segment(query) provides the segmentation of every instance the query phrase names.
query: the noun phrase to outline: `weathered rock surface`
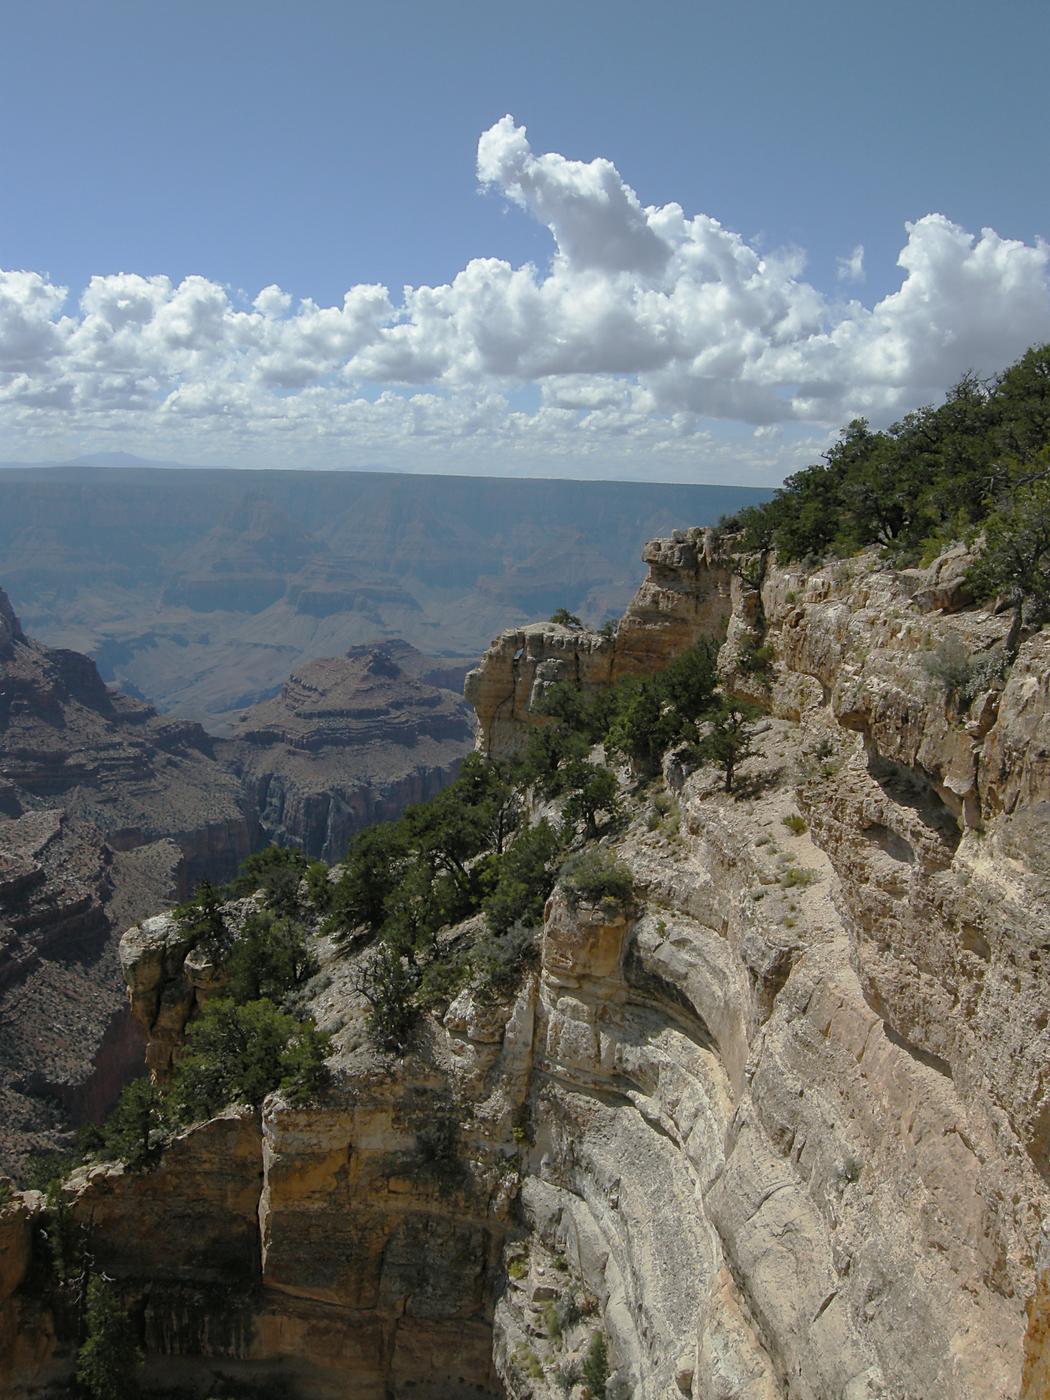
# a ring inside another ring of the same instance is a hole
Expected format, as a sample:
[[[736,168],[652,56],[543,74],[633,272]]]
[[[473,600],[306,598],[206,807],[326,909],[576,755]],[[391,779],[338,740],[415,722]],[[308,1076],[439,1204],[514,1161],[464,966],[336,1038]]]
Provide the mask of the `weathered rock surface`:
[[[609,685],[624,676],[658,670],[700,638],[723,636],[731,614],[733,580],[728,567],[714,556],[708,532],[693,530],[678,533],[671,539],[650,541],[642,552],[649,572],[612,635],[547,622],[504,631],[492,642],[479,667],[467,675],[464,692],[478,714],[479,748],[485,753],[508,754],[520,750],[532,725],[545,722],[539,711],[544,690],[552,684],[566,681],[584,689]]]
[[[732,575],[695,536],[648,547],[650,577],[622,623],[605,665],[614,677],[647,651],[654,665],[701,637],[727,637],[722,659],[728,684],[779,716],[764,742],[766,775],[751,801],[718,798],[695,777],[680,792],[687,839],[671,860],[636,844],[632,861],[649,910],[633,927],[622,986],[567,987],[538,1018],[559,1058],[543,1097],[545,1122],[561,1124],[562,1180],[550,1144],[521,1197],[544,1247],[568,1258],[580,1287],[599,1296],[614,1359],[630,1370],[628,1394],[768,1397],[1025,1397],[1046,1391],[1046,1265],[1035,1261],[1048,1198],[1050,884],[1046,865],[1049,654],[1045,632],[1028,637],[1004,681],[1001,660],[1007,620],[969,606],[960,585],[967,561],[957,551],[928,570],[891,574],[866,557],[813,572],[768,568],[760,590]],[[498,639],[471,681],[485,743],[495,752],[521,744],[546,678],[602,683],[543,628]],[[674,1050],[675,1069],[648,1079],[674,1088],[672,1113],[618,1059],[616,1027],[644,987],[660,1007],[657,1027],[623,1037],[651,1055],[688,1027],[689,1047]],[[496,1355],[513,1394],[541,1393],[521,1362],[523,1337],[547,1366],[558,1350],[535,1343],[535,1315],[512,1287],[497,1310]],[[652,1151],[676,1158],[667,1179],[627,1221],[607,1201],[657,1174]],[[734,667],[743,639],[763,640],[777,660],[768,689]],[[969,656],[970,690],[961,699],[937,678],[939,656]],[[650,1258],[647,1243],[664,1219],[675,1220],[676,1235]],[[789,837],[777,818],[800,810],[810,831]],[[717,1078],[697,1071],[695,1046],[712,1052]],[[587,1066],[611,1077],[578,1097]],[[649,1301],[666,1277],[676,1281],[673,1303]],[[639,1118],[649,1126],[647,1155],[633,1140]],[[576,652],[586,657],[601,644],[577,633]],[[610,1102],[614,1087],[634,1102],[618,1110]],[[677,1184],[689,1183],[691,1201],[676,1200]],[[586,963],[589,935],[573,945]]]
[[[458,996],[405,1061],[380,1063],[365,1048],[346,963],[330,962],[312,1003],[320,1023],[337,1030],[336,1083],[323,1105],[295,1110],[272,1096],[258,1125],[242,1118],[243,1154],[208,1147],[231,1129],[210,1123],[179,1141],[169,1169],[191,1178],[199,1160],[205,1228],[223,1279],[211,1329],[143,1322],[153,1368],[195,1385],[207,1366],[240,1378],[281,1376],[290,1395],[584,1395],[575,1375],[597,1332],[606,1339],[611,1377],[605,1394],[651,1400],[1031,1400],[1046,1393],[1050,978],[1045,824],[1046,637],[1031,636],[1006,676],[993,664],[1007,621],[977,610],[932,608],[945,570],[890,576],[866,558],[810,574],[768,569],[760,593],[729,575],[703,539],[650,550],[660,576],[638,606],[639,656],[664,657],[701,634],[724,638],[725,684],[754,693],[755,675],[736,672],[737,644],[763,614],[776,666],[761,697],[770,714],[732,795],[715,773],[668,764],[661,807],[637,790],[632,823],[616,844],[635,879],[631,909],[575,908],[558,889],[547,904],[539,968],[505,1006]],[[498,643],[473,683],[485,742],[498,752],[519,744],[548,661],[594,685],[616,646],[548,625],[522,634],[522,657]],[[160,1189],[107,1171],[72,1190],[77,1218],[105,1220],[98,1245],[135,1309],[144,1307],[152,1233],[164,1228]],[[200,987],[170,925],[153,923],[128,938],[124,955],[137,1006],[160,1050]],[[189,1318],[186,1290],[214,1286],[191,1241],[174,1236],[160,1254],[159,1316]],[[972,693],[948,695],[935,662],[947,637],[959,638],[974,660]],[[237,1177],[225,1238],[212,1186],[219,1154]],[[7,1372],[10,1394],[26,1393],[24,1357]],[[91,1215],[102,1180],[116,1205]],[[41,1321],[36,1354],[58,1360]]]

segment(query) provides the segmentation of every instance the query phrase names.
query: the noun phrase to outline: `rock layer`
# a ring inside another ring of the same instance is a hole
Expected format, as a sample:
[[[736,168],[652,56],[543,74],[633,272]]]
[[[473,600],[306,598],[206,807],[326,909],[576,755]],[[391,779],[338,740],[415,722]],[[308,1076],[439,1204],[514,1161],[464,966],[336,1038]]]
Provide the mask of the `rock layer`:
[[[335,862],[343,857],[350,837],[365,825],[394,817],[408,804],[434,795],[454,777],[461,760],[474,744],[469,708],[456,697],[418,678],[426,659],[402,642],[353,648],[346,657],[314,661],[289,677],[279,696],[251,708],[231,727],[236,739],[219,747],[220,755],[241,778],[246,798],[267,840],[303,848],[312,858]]]

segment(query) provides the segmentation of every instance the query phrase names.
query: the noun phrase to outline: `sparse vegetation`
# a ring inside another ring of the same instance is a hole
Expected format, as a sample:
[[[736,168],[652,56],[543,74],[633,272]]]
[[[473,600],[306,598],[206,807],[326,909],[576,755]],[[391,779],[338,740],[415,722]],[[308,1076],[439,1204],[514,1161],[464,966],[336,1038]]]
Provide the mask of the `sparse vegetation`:
[[[757,707],[747,702],[724,698],[712,713],[707,731],[695,748],[696,754],[701,763],[709,763],[720,768],[724,776],[724,791],[731,794],[739,765],[755,753],[753,741],[756,732],[755,723],[761,712]]]
[[[923,667],[934,682],[942,688],[946,699],[960,714],[965,714],[979,695],[998,683],[1004,675],[1010,661],[1006,647],[972,655],[961,638],[953,634],[941,640],[936,647],[921,658]]]
[[[798,813],[792,813],[782,817],[783,825],[796,836],[804,833],[807,829],[807,824],[804,818]]]
[[[582,1367],[582,1378],[595,1400],[604,1400],[609,1374],[607,1346],[603,1333],[595,1332],[586,1352]]]
[[[551,616],[549,620],[553,623],[575,629],[582,629],[584,625],[579,617],[564,608],[558,608]]]
[[[169,1098],[178,1120],[188,1122],[211,1115],[229,1103],[259,1104],[272,1089],[280,1087],[300,1101],[319,1090],[325,1081],[324,1059],[328,1049],[328,1037],[316,1031],[311,1022],[303,1024],[265,998],[240,1004],[228,996],[209,1001],[187,1031],[188,1053],[179,1063]]]

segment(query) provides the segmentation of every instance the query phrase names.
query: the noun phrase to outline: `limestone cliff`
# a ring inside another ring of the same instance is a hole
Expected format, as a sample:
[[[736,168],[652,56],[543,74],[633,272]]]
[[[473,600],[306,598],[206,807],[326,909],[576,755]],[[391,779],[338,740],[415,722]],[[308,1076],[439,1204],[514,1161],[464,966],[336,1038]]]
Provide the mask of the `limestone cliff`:
[[[725,685],[758,698],[768,714],[736,791],[726,795],[717,774],[668,762],[663,781],[632,791],[633,819],[616,846],[633,873],[635,900],[627,910],[576,908],[559,888],[547,904],[538,967],[505,1005],[462,995],[427,1022],[418,1048],[401,1062],[377,1058],[366,1048],[346,962],[328,960],[311,1002],[321,1024],[336,1030],[335,1081],[324,1103],[297,1110],[271,1095],[259,1120],[232,1112],[185,1134],[146,1177],[100,1167],[69,1188],[71,1207],[137,1317],[154,1377],[200,1387],[216,1371],[245,1380],[281,1376],[290,1396],[584,1395],[584,1362],[603,1339],[609,1368],[604,1394],[657,1400],[1035,1400],[1046,1395],[1048,1143],[1050,660],[1046,633],[1028,636],[1012,668],[1001,664],[1006,619],[959,603],[959,557],[896,575],[868,556],[814,571],[730,567],[708,536],[696,532],[647,547],[651,575],[612,639],[547,624],[499,638],[470,682],[485,747],[499,754],[520,745],[545,682],[571,676],[586,685],[661,663],[701,636],[721,639]],[[124,953],[135,1007],[161,1064],[206,985],[168,921],[129,934]],[[7,1367],[7,1394],[20,1395],[69,1366],[42,1319]],[[18,1281],[24,1204],[2,1217],[13,1241],[5,1327],[37,1305]],[[755,639],[772,649],[768,675],[742,664]]]

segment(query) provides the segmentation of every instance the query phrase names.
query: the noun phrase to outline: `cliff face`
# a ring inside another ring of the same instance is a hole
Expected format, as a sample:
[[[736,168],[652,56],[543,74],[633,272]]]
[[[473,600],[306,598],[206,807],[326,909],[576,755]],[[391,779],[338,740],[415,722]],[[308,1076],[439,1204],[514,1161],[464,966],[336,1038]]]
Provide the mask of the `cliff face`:
[[[771,569],[758,591],[730,573],[694,538],[648,547],[652,575],[622,623],[609,669],[628,669],[640,643],[655,661],[702,637],[726,636],[720,662],[730,687],[763,703],[773,716],[750,801],[715,797],[698,774],[680,792],[687,842],[668,863],[626,843],[650,909],[636,925],[624,976],[674,1009],[660,1033],[634,1032],[627,1043],[666,1044],[684,1011],[692,1045],[650,1083],[677,1082],[683,1103],[638,1110],[661,1131],[643,1135],[680,1159],[674,1178],[698,1188],[697,1257],[668,1271],[679,1287],[691,1279],[695,1340],[676,1384],[695,1395],[1013,1396],[1020,1393],[1028,1301],[1028,1374],[1035,1376],[1047,1319],[1035,1256],[1048,1197],[1048,915],[1047,635],[1029,637],[1004,682],[997,675],[1007,620],[958,605],[959,558],[895,576],[863,558],[813,573]],[[520,744],[544,681],[567,676],[560,651],[533,637],[529,684],[508,685],[501,637],[473,681],[483,735],[493,749]],[[637,1155],[626,1138],[570,1187],[558,1204],[608,1240],[611,1220],[648,1334],[650,1273],[631,1228],[592,1204],[602,1172]],[[761,617],[777,663],[767,689],[736,666]],[[673,1351],[669,1332],[657,1348],[623,1337],[618,1354],[645,1358],[634,1378],[657,1378]],[[970,694],[960,701],[937,678],[939,657],[968,654]],[[607,1023],[616,1000],[599,984],[583,1021]],[[563,1141],[578,1164],[581,1117],[567,1108]],[[537,1222],[548,1219],[554,1197],[532,1184]],[[680,583],[668,586],[665,564],[675,554],[686,563]],[[800,812],[809,827],[792,837],[778,817]],[[617,1059],[595,1036],[594,1063]],[[600,644],[587,633],[574,639],[579,652]],[[651,1093],[632,1072],[630,1093]],[[691,1214],[676,1204],[667,1221]]]
[[[546,687],[562,681],[586,688],[606,686],[629,674],[641,674],[661,669],[668,661],[702,637],[724,637],[732,609],[733,578],[726,563],[714,557],[709,534],[696,530],[649,542],[642,553],[649,571],[613,635],[546,622],[503,631],[491,644],[479,667],[466,676],[465,695],[477,711],[480,749],[495,756],[519,751],[532,725],[544,722],[536,710]]]
[[[140,1313],[154,1366],[191,1384],[209,1367],[241,1377],[284,1374],[290,1394],[583,1396],[578,1367],[599,1332],[607,1343],[610,1396],[750,1400],[1033,1400],[1046,1394],[1048,1142],[1050,871],[1047,867],[1047,636],[1030,636],[1005,678],[997,662],[1007,620],[957,605],[950,564],[893,576],[864,558],[811,573],[768,569],[760,592],[730,573],[699,534],[649,548],[652,573],[613,641],[546,626],[497,642],[473,682],[485,744],[499,753],[520,743],[542,683],[575,672],[584,684],[664,659],[702,635],[725,638],[721,663],[729,687],[758,695],[769,714],[732,795],[713,771],[666,768],[667,789],[640,791],[617,852],[634,873],[635,904],[621,914],[571,906],[557,889],[546,909],[539,967],[508,1004],[479,1004],[466,992],[426,1026],[419,1050],[401,1063],[377,1061],[366,1051],[346,963],[331,961],[313,1003],[320,1023],[336,1029],[335,1084],[324,1104],[298,1111],[271,1096],[260,1120],[224,1117],[185,1136],[150,1178],[100,1170],[70,1193],[79,1219],[93,1220],[95,1247]],[[198,992],[184,949],[165,923],[129,934],[124,953],[135,1006],[161,1064]],[[737,664],[760,619],[777,662],[766,689]],[[169,1228],[191,1195],[204,1200],[205,1260],[190,1229]],[[187,1291],[211,1287],[215,1321],[189,1330]],[[971,661],[950,694],[942,677],[960,642]],[[9,1393],[24,1394],[32,1373],[24,1356],[8,1375]],[[163,1186],[166,1171],[202,1174],[197,1186]],[[217,1161],[237,1184],[205,1185]]]
[[[233,740],[219,745],[219,753],[241,779],[245,796],[268,840],[301,847],[310,857],[334,863],[343,857],[351,835],[369,823],[394,817],[408,804],[434,795],[454,777],[460,762],[473,745],[473,726],[467,705],[410,672],[422,669],[426,659],[402,643],[353,647],[346,657],[313,661],[289,677],[278,696],[244,712],[232,727]]]

